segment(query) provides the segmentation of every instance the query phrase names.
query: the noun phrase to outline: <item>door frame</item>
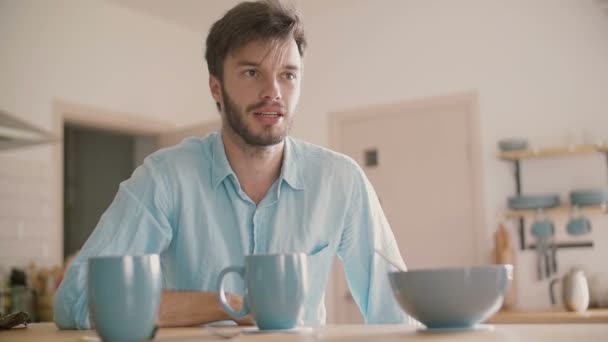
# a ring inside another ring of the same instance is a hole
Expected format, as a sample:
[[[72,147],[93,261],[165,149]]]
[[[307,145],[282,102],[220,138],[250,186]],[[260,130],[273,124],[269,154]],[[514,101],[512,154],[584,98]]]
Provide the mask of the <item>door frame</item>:
[[[474,247],[475,262],[479,265],[489,262],[489,253],[486,247],[488,232],[485,228],[484,219],[485,210],[483,196],[483,167],[479,101],[478,92],[464,92],[458,93],[420,98],[392,103],[329,113],[329,147],[338,152],[342,152],[341,129],[344,124],[349,122],[396,115],[409,115],[414,112],[436,108],[455,107],[468,108],[467,112],[470,116],[469,121],[470,143],[468,147],[472,170],[471,178],[473,202],[473,219],[474,225],[473,230],[475,234]],[[327,312],[328,322],[335,322],[338,318],[338,310],[343,294],[336,281],[331,277],[328,285]],[[335,262],[333,268],[337,267]]]
[[[108,109],[90,106],[59,100],[54,100],[52,104],[52,132],[59,142],[51,145],[52,151],[52,167],[55,172],[52,183],[56,196],[54,211],[57,215],[57,236],[63,237],[58,239],[56,247],[62,263],[65,261],[63,236],[64,232],[64,183],[63,167],[64,159],[64,127],[65,123],[85,127],[106,130],[133,135],[162,137],[162,135],[175,129],[175,125],[164,121],[147,118],[143,115],[113,111]]]

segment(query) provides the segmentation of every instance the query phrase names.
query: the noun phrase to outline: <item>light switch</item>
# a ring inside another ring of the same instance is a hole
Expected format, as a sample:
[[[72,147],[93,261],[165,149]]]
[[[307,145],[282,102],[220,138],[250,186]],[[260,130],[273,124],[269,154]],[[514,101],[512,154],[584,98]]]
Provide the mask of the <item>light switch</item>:
[[[368,167],[374,167],[378,165],[378,153],[377,149],[373,148],[375,149],[369,149],[364,152],[365,160],[365,166]]]

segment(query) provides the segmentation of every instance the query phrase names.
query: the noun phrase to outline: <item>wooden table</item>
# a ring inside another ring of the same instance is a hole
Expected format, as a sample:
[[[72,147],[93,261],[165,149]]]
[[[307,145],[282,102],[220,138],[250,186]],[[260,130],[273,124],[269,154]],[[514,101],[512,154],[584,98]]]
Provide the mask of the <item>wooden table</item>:
[[[608,309],[591,309],[581,313],[562,311],[503,311],[499,312],[489,319],[487,323],[498,324],[548,324],[552,323],[556,324],[571,323],[608,323]]]
[[[553,342],[570,341],[608,341],[608,324],[583,324],[549,325],[540,324],[510,325],[486,325],[487,329],[473,332],[431,333],[419,331],[415,328],[401,325],[332,325],[315,329],[310,334],[266,334],[252,333],[239,335],[233,340],[244,341],[390,341],[486,341],[533,341],[538,342],[549,341]],[[32,342],[36,341],[53,342],[74,342],[99,341],[94,331],[60,331],[51,323],[32,324],[27,328],[15,329],[7,331],[0,331],[0,342]],[[203,327],[195,328],[182,328],[160,329],[154,341],[178,342],[223,340],[213,335]],[[239,327],[221,328],[225,332],[238,332]]]

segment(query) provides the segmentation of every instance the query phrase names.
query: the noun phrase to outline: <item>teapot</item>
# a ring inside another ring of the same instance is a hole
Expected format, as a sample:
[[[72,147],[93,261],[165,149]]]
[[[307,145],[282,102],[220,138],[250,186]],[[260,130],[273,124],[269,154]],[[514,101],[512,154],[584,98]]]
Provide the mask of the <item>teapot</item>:
[[[562,282],[562,302],[568,311],[583,312],[589,307],[589,296],[590,298],[588,283],[587,279],[582,269],[574,267],[561,278],[553,279],[550,284],[550,296],[551,302],[554,306],[556,303],[554,291],[554,287],[558,282]]]

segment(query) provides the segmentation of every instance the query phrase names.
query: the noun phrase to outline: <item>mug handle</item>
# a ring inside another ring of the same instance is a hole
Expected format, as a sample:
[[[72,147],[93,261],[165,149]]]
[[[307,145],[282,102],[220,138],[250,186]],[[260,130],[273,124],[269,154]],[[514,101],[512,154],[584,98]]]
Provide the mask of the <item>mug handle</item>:
[[[235,319],[241,319],[249,314],[249,310],[247,305],[247,301],[244,297],[243,303],[244,302],[242,310],[237,312],[229,305],[226,294],[224,288],[224,279],[226,275],[232,272],[238,273],[244,280],[244,275],[245,271],[244,267],[238,266],[229,266],[221,271],[218,280],[218,299],[221,304],[223,308],[229,315]]]

